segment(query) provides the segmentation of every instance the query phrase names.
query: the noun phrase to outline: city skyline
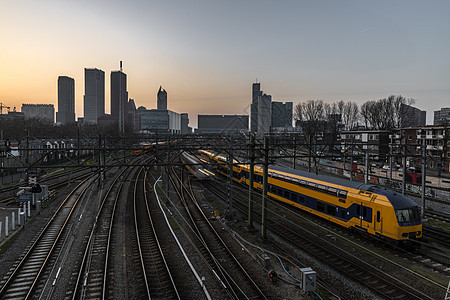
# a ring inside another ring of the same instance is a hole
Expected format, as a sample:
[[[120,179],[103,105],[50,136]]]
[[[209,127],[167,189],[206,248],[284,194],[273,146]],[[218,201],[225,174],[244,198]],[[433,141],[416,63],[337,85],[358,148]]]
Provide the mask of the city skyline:
[[[129,97],[135,99],[137,106],[156,107],[155,93],[161,85],[169,92],[168,109],[189,113],[192,127],[196,127],[196,114],[250,114],[251,85],[257,78],[265,92],[271,95],[273,101],[300,103],[304,101],[320,99],[330,103],[338,100],[353,101],[359,104],[397,94],[418,100],[414,106],[427,112],[427,125],[433,122],[433,112],[449,105],[450,95],[450,42],[446,36],[450,23],[447,17],[450,7],[449,1],[381,1],[374,3],[365,3],[358,1],[322,1],[312,2],[286,1],[274,3],[267,1],[230,1],[222,3],[198,1],[186,3],[181,1],[153,3],[134,1],[126,5],[119,1],[73,2],[44,1],[37,3],[30,0],[18,3],[4,2],[0,14],[0,36],[3,42],[1,48],[0,101],[8,106],[19,108],[22,103],[54,104],[57,112],[57,76],[67,76],[75,79],[75,110],[77,118],[83,116],[84,68],[96,68],[108,73],[119,70],[119,61],[123,60],[123,69],[127,76]],[[105,110],[111,114],[109,76],[105,76]]]

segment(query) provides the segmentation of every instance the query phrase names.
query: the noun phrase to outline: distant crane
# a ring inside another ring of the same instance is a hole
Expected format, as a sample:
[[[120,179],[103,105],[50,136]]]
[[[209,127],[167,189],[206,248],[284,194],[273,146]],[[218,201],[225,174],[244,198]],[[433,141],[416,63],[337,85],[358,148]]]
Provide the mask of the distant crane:
[[[9,112],[10,107],[5,105],[2,103],[0,103],[0,114],[3,114],[3,108],[6,108],[8,111]]]

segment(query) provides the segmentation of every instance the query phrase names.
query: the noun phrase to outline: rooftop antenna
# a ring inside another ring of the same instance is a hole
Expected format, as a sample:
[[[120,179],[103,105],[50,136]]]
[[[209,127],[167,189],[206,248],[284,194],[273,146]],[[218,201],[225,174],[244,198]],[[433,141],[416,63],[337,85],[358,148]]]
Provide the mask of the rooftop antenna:
[[[123,68],[122,70],[122,61],[120,61],[120,70],[122,73]]]

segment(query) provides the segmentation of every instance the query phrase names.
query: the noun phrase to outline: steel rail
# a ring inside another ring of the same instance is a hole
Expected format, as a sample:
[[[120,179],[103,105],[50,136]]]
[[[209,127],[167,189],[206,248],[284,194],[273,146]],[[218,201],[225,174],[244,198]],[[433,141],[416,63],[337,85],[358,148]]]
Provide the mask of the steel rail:
[[[62,220],[57,220],[58,216],[62,209],[67,204],[74,194],[82,188],[80,193],[75,200],[63,223],[59,225],[59,229],[56,237],[48,237],[52,239],[49,243],[44,245],[44,249],[40,251],[46,253],[46,255],[39,264],[39,269],[30,276],[34,278],[31,284],[26,287],[27,291],[25,297],[27,300],[31,295],[31,293],[35,286],[37,281],[40,276],[58,241],[70,218],[75,207],[89,186],[93,181],[89,182],[89,178],[75,187],[72,191],[59,206],[51,218],[27,251],[8,278],[0,290],[0,296],[2,299],[8,295],[8,288],[12,286],[25,264],[29,261],[34,251],[39,245],[40,242],[44,240],[45,236],[49,234],[50,226],[54,226],[56,221],[64,221]]]
[[[232,278],[229,266],[225,266],[219,263],[219,261],[208,244],[208,242],[204,237],[205,233],[199,227],[200,222],[207,227],[208,233],[212,233],[213,237],[223,250],[225,255],[227,255],[236,268],[248,282],[254,292],[256,292],[257,296],[267,300],[267,298],[265,294],[252,278],[226,244],[212,225],[200,207],[194,194],[183,182],[182,178],[178,177],[175,171],[171,173],[175,175],[175,181],[172,177],[173,182],[177,181],[181,187],[178,192],[183,201],[183,203],[191,221],[191,223],[195,230],[196,234],[202,245],[206,249],[221,273],[225,282],[227,282],[229,288],[232,289],[234,299],[239,299],[243,296],[246,297],[243,290],[238,286],[236,281]],[[187,203],[187,198],[182,195],[184,190],[194,205],[196,213],[200,214],[200,219],[193,216],[192,206]],[[211,236],[207,239],[211,241]],[[175,183],[174,186],[178,186]],[[235,290],[237,287],[238,291]]]
[[[72,299],[81,299],[83,294],[83,290],[87,287],[81,287],[81,291],[78,291],[82,276],[87,273],[85,268],[88,268],[87,263],[87,259],[88,261],[90,247],[93,246],[94,238],[96,234],[96,230],[99,228],[98,223],[99,219],[101,219],[101,215],[104,211],[105,204],[112,190],[120,177],[125,171],[127,169],[123,169],[116,177],[110,186],[105,194],[101,203],[94,222],[92,226],[92,229],[87,243],[85,249],[76,281],[75,285],[73,290]],[[113,213],[115,209],[118,197],[119,197],[120,191],[123,185],[123,181],[120,186],[119,192],[117,194],[114,198],[113,205]],[[111,227],[113,217],[113,214],[109,223]],[[109,234],[112,232],[108,229]]]

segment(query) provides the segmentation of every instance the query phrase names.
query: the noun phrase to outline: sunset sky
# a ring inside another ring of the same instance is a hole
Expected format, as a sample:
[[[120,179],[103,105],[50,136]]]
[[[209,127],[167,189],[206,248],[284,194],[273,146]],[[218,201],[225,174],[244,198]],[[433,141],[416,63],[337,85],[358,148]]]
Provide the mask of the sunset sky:
[[[330,103],[338,100],[363,102],[387,97],[392,94],[416,99],[416,107],[427,111],[427,122],[432,123],[433,111],[450,105],[450,0],[428,1],[400,0],[395,1],[333,0],[324,1],[282,0],[173,1],[169,0],[127,1],[63,1],[0,1],[0,103],[20,109],[22,103],[41,103],[54,104],[57,112],[57,79],[61,74],[75,78],[76,117],[83,117],[84,68],[98,68],[105,71],[106,111],[110,112],[110,72],[118,69],[120,59],[128,78],[129,97],[135,99],[137,106],[156,107],[156,94],[160,84],[168,93],[168,108],[177,112],[189,112],[190,125],[197,127],[197,114],[250,114],[251,85],[257,78],[264,92],[272,95],[273,100],[299,102],[314,99],[321,99]]]

